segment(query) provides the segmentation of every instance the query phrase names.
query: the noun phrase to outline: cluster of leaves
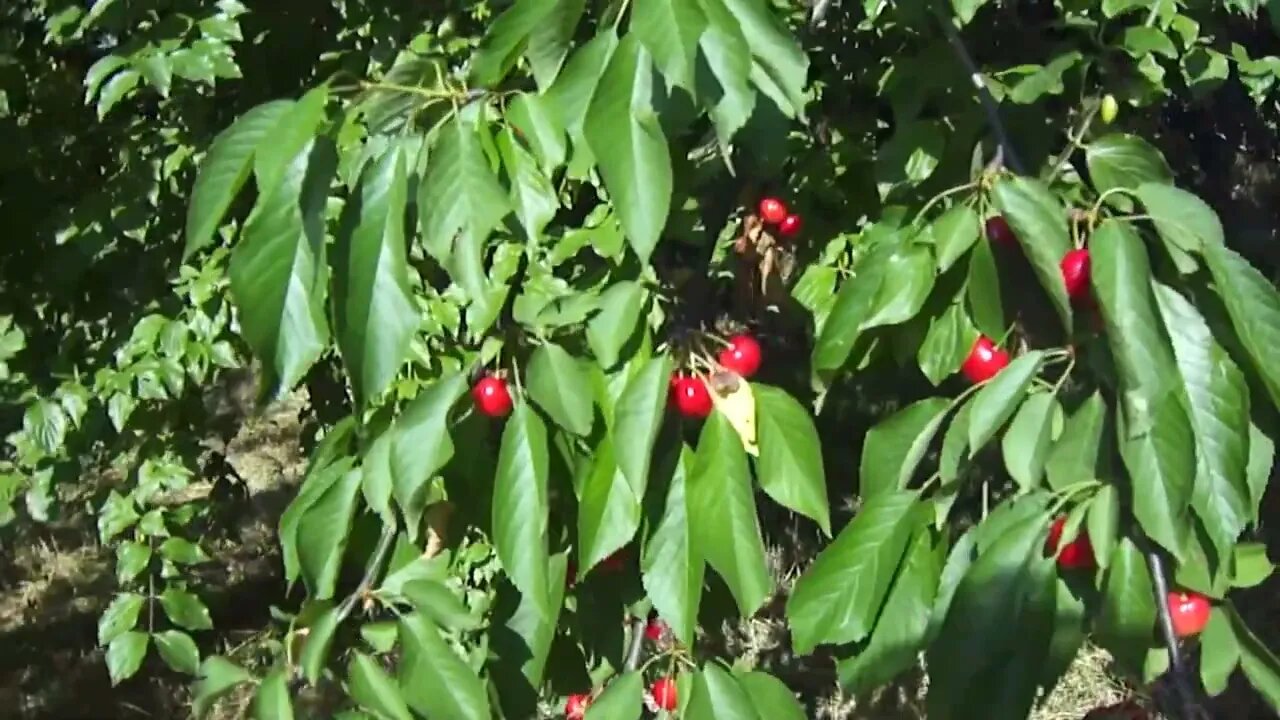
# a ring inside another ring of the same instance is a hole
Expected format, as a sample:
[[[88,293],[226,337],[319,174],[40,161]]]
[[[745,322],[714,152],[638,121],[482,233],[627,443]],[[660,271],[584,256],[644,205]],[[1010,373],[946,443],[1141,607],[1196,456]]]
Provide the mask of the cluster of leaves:
[[[172,669],[200,675],[195,710],[252,681],[258,717],[293,717],[300,684],[343,687],[340,717],[472,718],[545,716],[568,693],[598,693],[588,718],[637,718],[647,678],[676,677],[681,717],[804,717],[797,699],[778,679],[705,647],[722,590],[742,617],[756,614],[775,593],[756,490],[832,539],[793,589],[785,608],[796,651],[835,645],[841,683],[860,693],[882,685],[927,656],[931,717],[1026,717],[1090,636],[1140,679],[1164,672],[1149,554],[1171,560],[1176,584],[1219,601],[1200,643],[1203,687],[1217,693],[1238,666],[1272,705],[1280,704],[1280,661],[1248,630],[1225,595],[1271,575],[1254,530],[1273,463],[1280,376],[1265,362],[1276,350],[1280,294],[1228,242],[1208,205],[1172,184],[1174,172],[1155,146],[1131,134],[1093,132],[1100,86],[1141,108],[1169,95],[1210,93],[1235,69],[1257,103],[1270,97],[1278,63],[1237,45],[1221,53],[1227,19],[1259,8],[1234,2],[1224,9],[1105,1],[1071,9],[1049,62],[996,68],[987,85],[999,101],[1038,108],[1076,93],[1086,98],[1064,149],[1059,135],[1071,113],[1014,133],[1043,172],[1016,178],[992,162],[979,104],[957,83],[950,27],[913,4],[866,3],[805,42],[826,49],[847,28],[841,60],[887,71],[869,81],[802,49],[790,17],[764,0],[482,3],[388,42],[377,29],[418,15],[343,9],[331,66],[278,84],[307,91],[245,108],[208,145],[193,139],[219,86],[238,81],[251,12],[235,1],[143,19],[128,4],[102,0],[87,8],[33,9],[54,45],[94,40],[109,48],[83,70],[85,98],[102,121],[161,98],[162,129],[123,119],[131,181],[102,192],[110,217],[78,207],[58,233],[87,247],[178,236],[173,209],[187,197],[177,311],[133,310],[124,332],[78,329],[98,360],[90,382],[2,376],[25,411],[0,477],[0,499],[43,521],[56,503],[57,480],[101,441],[128,479],[98,505],[100,539],[115,548],[120,589],[98,629],[114,682],[136,674],[152,643]],[[261,362],[264,400],[278,398],[323,369],[342,369],[344,418],[328,426],[279,528],[286,580],[306,592],[262,678],[217,655],[203,659],[189,633],[213,625],[183,568],[209,560],[194,538],[209,501],[187,502],[199,414],[170,412],[195,400],[216,369],[237,365],[232,333]],[[892,366],[929,386],[865,434],[853,521],[833,523],[820,425],[840,422],[851,379]],[[741,259],[758,185],[784,172],[810,217],[794,283]],[[777,328],[800,347],[798,366],[765,368],[766,383],[723,373],[707,352],[726,325]],[[1058,572],[1044,541],[1055,516],[1065,516],[1064,542],[1086,531],[1097,554],[1097,573]],[[1001,339],[1017,358],[991,381],[970,387],[953,378],[980,335]],[[707,378],[716,408],[704,422],[666,411],[671,376],[681,371]],[[502,421],[473,412],[466,390],[481,373],[497,373],[514,387],[515,409]],[[1071,302],[1058,265],[1068,249],[1088,245],[1092,260],[1091,305]],[[833,127],[828,119],[869,86],[883,93],[894,124],[880,134],[869,112]],[[654,610],[677,640],[637,665],[638,619]],[[984,2],[954,2],[960,27],[999,22]],[[1016,249],[983,237],[982,220],[998,213],[1014,228]],[[0,326],[0,363],[22,355],[24,332]],[[821,116],[819,141],[789,131]],[[728,302],[745,287],[768,302]],[[483,38],[456,28],[485,19]]]

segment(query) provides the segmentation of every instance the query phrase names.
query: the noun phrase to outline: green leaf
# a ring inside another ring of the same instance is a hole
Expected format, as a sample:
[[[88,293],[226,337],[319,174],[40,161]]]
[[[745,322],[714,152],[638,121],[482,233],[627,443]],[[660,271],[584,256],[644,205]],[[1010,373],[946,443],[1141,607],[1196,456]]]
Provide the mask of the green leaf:
[[[1230,618],[1222,608],[1214,608],[1204,629],[1199,638],[1201,647],[1199,674],[1206,692],[1211,696],[1216,696],[1225,691],[1229,678],[1241,661],[1241,646],[1234,633]]]
[[[1001,337],[1005,334],[1006,328],[1002,297],[1001,282],[991,243],[984,238],[979,240],[970,256],[966,288],[966,295],[970,311],[975,325],[981,333],[993,338]]]
[[[689,473],[687,488],[690,515],[698,520],[691,525],[696,549],[725,581],[744,617],[752,616],[772,592],[773,583],[769,573],[746,455],[741,439],[723,413],[717,411],[710,415],[703,426],[692,468]]]
[[[976,211],[964,204],[956,204],[936,218],[930,226],[930,232],[934,239],[936,250],[937,270],[941,273],[948,270],[975,245],[981,235],[981,223]]]
[[[532,598],[537,608],[547,613],[548,584],[547,580],[548,466],[549,461],[546,428],[539,415],[524,402],[517,404],[504,429],[495,480],[492,514],[494,547],[503,566],[520,592]]]
[[[794,646],[798,653],[807,654],[819,644],[840,644],[860,641],[871,631],[914,528],[918,526],[914,513],[920,507],[916,492],[887,492],[867,499],[855,517],[819,555],[797,582],[787,603],[786,614],[791,627]]]
[[[408,197],[407,177],[402,154],[394,147],[367,166],[352,197],[345,205],[334,257],[334,324],[338,342],[357,404],[366,405],[380,397],[396,376],[408,353],[410,342],[419,325],[419,313],[409,286],[404,220]]]
[[[732,675],[716,662],[712,661],[705,664],[702,671],[693,675],[692,689],[684,715],[692,720],[758,720],[758,715],[751,697]]]
[[[1091,142],[1086,149],[1086,163],[1096,191],[1100,194],[1115,188],[1135,189],[1149,183],[1172,184],[1173,173],[1160,151],[1144,139],[1135,135],[1113,133],[1101,137]]]
[[[949,484],[954,482],[959,478],[962,464],[968,456],[968,435],[969,419],[974,402],[970,400],[961,406],[952,418],[947,430],[944,435],[938,462],[938,470],[940,478],[944,484]]]
[[[860,335],[864,320],[874,311],[874,305],[881,285],[884,281],[883,266],[888,253],[883,250],[874,250],[856,263],[853,276],[845,280],[838,291],[826,321],[822,327],[813,350],[812,364],[815,371],[840,369],[847,360]]]
[[[559,119],[559,125],[567,130],[574,143],[575,156],[574,163],[589,164],[592,160],[583,135],[584,120],[602,74],[618,44],[618,37],[612,28],[601,32],[580,47],[570,57],[560,75],[545,96],[549,106]]]
[[[620,281],[612,284],[601,295],[598,303],[600,310],[589,322],[587,328],[588,344],[602,367],[611,369],[619,362],[622,349],[629,339],[635,334],[643,308],[645,292],[639,283],[630,281]]]
[[[1222,299],[1235,330],[1274,403],[1280,404],[1280,366],[1273,360],[1280,355],[1280,294],[1270,280],[1255,268],[1244,257],[1223,245],[1205,244],[1204,256],[1218,293]]]
[[[1092,286],[1106,324],[1106,333],[1113,355],[1126,409],[1137,431],[1144,431],[1148,424],[1146,409],[1162,396],[1176,390],[1178,373],[1172,349],[1162,332],[1151,289],[1151,271],[1146,248],[1130,225],[1109,219],[1103,222],[1094,234],[1090,245]]]
[[[1249,392],[1246,378],[1227,353],[1215,340],[1209,326],[1196,308],[1177,291],[1155,282],[1153,289],[1187,394],[1190,418],[1196,441],[1196,470],[1191,503],[1208,533],[1220,558],[1227,557],[1250,519],[1246,476],[1248,456]]]
[[[213,625],[207,608],[197,595],[181,589],[170,587],[159,595],[159,601],[169,619],[179,626],[192,630],[212,629]]]
[[[241,335],[268,369],[268,384],[278,394],[293,387],[329,345],[329,331],[325,313],[327,278],[324,223],[329,185],[336,168],[336,154],[330,142],[316,141],[308,144],[290,163],[278,185],[263,192],[246,221],[241,239],[233,251],[228,270],[232,295],[239,310]]]
[[[459,373],[453,372],[445,375],[419,393],[404,409],[395,422],[391,461],[391,469],[394,480],[393,493],[405,517],[407,531],[411,540],[417,539],[430,485],[427,481],[447,464],[454,454],[454,445],[449,430],[449,411],[467,389],[466,377]]]
[[[361,473],[358,468],[346,472],[329,487],[304,512],[298,522],[297,536],[298,544],[297,549],[302,576],[314,598],[327,599],[332,597],[357,506],[357,500],[361,485]]]
[[[1014,417],[1002,439],[1002,453],[1005,466],[1011,476],[1024,491],[1038,486],[1044,474],[1046,458],[1053,440],[1052,434],[1055,416],[1061,414],[1061,407],[1053,393],[1035,393],[1026,398]]]
[[[1274,461],[1275,449],[1273,441],[1255,425],[1251,423],[1250,427],[1249,456],[1247,470],[1247,476],[1250,499],[1251,518],[1257,520],[1259,507],[1264,494],[1268,486]]]
[[[656,65],[670,84],[692,90],[695,65],[698,53],[698,42],[708,22],[697,3],[686,0],[656,0],[636,5],[633,9],[629,29],[649,53]]]
[[[1107,484],[1102,486],[1089,504],[1086,525],[1091,545],[1098,564],[1104,569],[1108,566],[1119,536],[1120,512],[1120,499],[1119,492],[1115,485]]]
[[[97,636],[99,645],[106,645],[125,632],[134,628],[141,610],[144,604],[144,598],[140,595],[133,593],[119,593],[103,612],[98,621]]]
[[[461,600],[446,586],[441,582],[425,578],[419,578],[404,583],[399,592],[410,600],[419,611],[434,622],[448,628],[466,630],[475,629],[479,623]]]
[[[1040,369],[1044,354],[1042,351],[1031,351],[1014,360],[980,390],[973,399],[969,418],[968,437],[971,456],[986,445],[1014,413]]]
[[[394,679],[387,674],[375,659],[356,650],[348,667],[347,687],[351,698],[362,707],[381,716],[395,720],[413,720],[413,717]]]
[[[652,458],[653,448],[663,421],[672,367],[670,357],[664,354],[645,361],[626,384],[615,405],[610,428],[618,467],[637,500],[644,499]]]
[[[779,504],[815,521],[826,535],[831,535],[830,514],[820,441],[810,413],[788,393],[778,388],[761,384],[752,384],[755,401],[759,456],[756,466],[756,473],[763,490]]]
[[[418,190],[417,203],[424,249],[447,269],[450,275],[472,300],[481,297],[486,286],[483,258],[487,237],[511,210],[506,192],[491,168],[480,141],[478,129],[459,115],[439,131],[439,137],[428,159],[428,168]]]
[[[565,129],[561,124],[559,114],[549,106],[549,96],[522,93],[515,96],[508,105],[506,119],[512,126],[520,131],[520,137],[528,144],[539,159],[542,170],[547,173],[563,164],[567,153]]]
[[[939,579],[936,598],[933,604],[927,637],[932,641],[937,635],[945,621],[959,584],[969,570],[976,556],[977,526],[964,531],[954,542],[943,566]]]
[[[1071,248],[1066,212],[1056,195],[1041,181],[1020,176],[1001,177],[994,187],[993,199],[1010,225],[1041,284],[1048,294],[1065,328],[1069,330],[1072,326],[1070,301],[1067,295],[1060,268],[1061,259]]]
[[[28,406],[23,416],[23,430],[41,450],[50,455],[56,455],[62,450],[68,426],[68,418],[60,405],[50,400],[41,399]]]
[[[166,559],[179,564],[192,565],[208,562],[210,558],[200,546],[180,537],[169,537],[160,546],[160,553]]]
[[[470,62],[470,78],[477,86],[492,87],[501,82],[515,65],[526,46],[529,37],[534,30],[539,27],[555,4],[532,0],[518,0],[489,24],[483,37]]]
[[[939,553],[934,549],[929,531],[918,531],[910,543],[867,645],[854,657],[842,660],[837,665],[841,685],[860,695],[890,682],[900,673],[916,665],[918,653],[925,643],[942,567]]]
[[[272,671],[260,684],[254,698],[253,711],[255,720],[294,720],[293,707],[288,685],[288,678],[286,669],[282,667]]]
[[[910,320],[920,311],[932,288],[935,276],[933,256],[928,248],[922,245],[910,245],[896,249],[886,258],[883,270],[886,281],[880,284],[872,310],[860,325],[860,330],[865,331],[873,328],[898,324]]]
[[[539,244],[546,228],[560,208],[555,187],[539,167],[537,160],[521,145],[515,140],[515,130],[506,127],[498,136],[497,143],[503,164],[507,170],[511,187],[511,200],[520,223],[530,244]]]
[[[805,720],[806,715],[795,695],[781,680],[765,672],[756,670],[741,674],[737,678],[738,682],[750,697],[751,704],[755,707],[760,717],[770,720]]]
[[[932,668],[928,693],[928,717],[951,720],[974,717],[1025,717],[1032,701],[1042,659],[1027,656],[1045,652],[1053,628],[1040,626],[1040,616],[1045,609],[1041,581],[1052,582],[1052,562],[1040,557],[1048,515],[1039,509],[1006,528],[977,556],[957,586],[937,635],[926,655],[928,667]],[[1027,687],[1028,674],[1031,678],[1031,688]]]
[[[1265,644],[1260,641],[1246,625],[1234,606],[1226,605],[1232,627],[1241,649],[1240,666],[1252,686],[1274,711],[1280,711],[1280,661]]]
[[[326,105],[329,98],[329,85],[323,84],[312,89],[278,118],[269,132],[261,139],[253,157],[253,166],[255,181],[260,193],[277,185],[294,157],[300,152],[315,138],[316,130],[324,119]]]
[[[618,467],[612,439],[606,436],[592,456],[591,467],[583,484],[578,517],[579,571],[584,574],[597,564],[631,541],[640,525],[641,511],[640,499],[636,496]]]
[[[1235,588],[1248,588],[1255,587],[1263,582],[1273,574],[1275,567],[1267,556],[1267,549],[1265,544],[1252,542],[1241,542],[1234,549],[1233,556],[1231,586]]]
[[[328,654],[339,620],[336,608],[330,608],[318,616],[309,627],[299,660],[305,678],[313,685],[318,682],[328,661]]]
[[[579,360],[573,357],[558,345],[548,342],[536,348],[528,364],[526,374],[527,391],[532,399],[559,425],[572,433],[583,436],[588,435],[591,431],[594,419],[594,407],[591,394],[583,390],[589,386],[589,377]]]
[[[164,632],[154,633],[152,637],[163,660],[169,667],[176,671],[194,675],[199,672],[200,662],[199,650],[193,640],[187,633],[177,630],[169,630]]]
[[[583,129],[586,140],[596,158],[601,177],[631,246],[643,263],[647,263],[663,231],[669,214],[673,180],[668,145],[652,104],[652,65],[648,54],[634,35],[629,34],[620,41],[600,80],[587,112]]]
[[[555,80],[564,62],[585,9],[586,0],[566,0],[552,5],[530,33],[526,45],[525,56],[539,89],[545,91]]]
[[[1140,673],[1148,647],[1151,643],[1157,615],[1152,580],[1142,553],[1131,540],[1126,537],[1120,539],[1113,553],[1103,582],[1101,604],[1095,626],[1096,635],[1105,648],[1111,652],[1121,666],[1131,672]]]
[[[941,314],[930,321],[930,325],[917,353],[917,361],[922,372],[935,387],[959,370],[973,347],[979,334],[966,313],[962,302],[955,302],[947,307]]]
[[[200,678],[195,688],[192,714],[201,719],[217,700],[239,685],[252,680],[252,676],[242,668],[221,656],[211,656],[202,663],[200,670]]]
[[[136,631],[129,631],[115,638],[109,643],[106,653],[106,661],[111,683],[113,687],[136,674],[147,652],[149,641],[147,633]]]
[[[1151,419],[1153,426],[1148,431],[1137,433],[1126,416],[1118,425],[1120,433],[1120,452],[1133,484],[1133,513],[1148,536],[1171,552],[1179,560],[1183,559],[1182,538],[1190,525],[1189,506],[1192,499],[1195,474],[1194,438],[1188,417],[1174,395],[1167,395],[1152,408]]]
[[[484,683],[445,640],[435,626],[421,614],[414,613],[399,617],[404,650],[399,677],[405,700],[412,709],[430,720],[490,720],[491,714],[488,695]]]
[[[862,450],[859,478],[859,490],[864,499],[905,489],[928,449],[952,402],[946,398],[926,398],[908,405],[874,426],[866,433]]]
[[[798,44],[795,36],[779,18],[769,6],[756,0],[723,0],[725,4],[737,19],[753,55],[764,74],[778,90],[776,100],[780,109],[789,116],[794,116],[803,119],[807,99],[805,92],[809,71],[809,57]]]
[[[697,84],[695,92],[703,104],[709,108],[721,146],[727,146],[735,134],[748,122],[755,107],[756,95],[749,82],[753,66],[750,47],[739,23],[722,0],[699,0],[708,21],[699,42],[705,65],[695,63]],[[684,3],[692,8],[696,3]]]
[[[696,638],[697,621],[705,570],[703,558],[696,551],[692,538],[692,521],[687,493],[688,474],[693,464],[693,454],[686,444],[680,443],[661,516],[644,546],[641,561],[641,579],[647,594],[657,611],[681,642],[691,646]]]
[[[248,178],[255,151],[280,118],[296,104],[289,100],[276,100],[258,106],[245,113],[216,137],[200,165],[199,173],[193,186],[187,211],[185,227],[186,240],[183,256],[184,260],[210,244],[232,202]]]
[[[1200,252],[1207,246],[1222,246],[1225,242],[1224,232],[1218,217],[1209,205],[1196,195],[1164,183],[1144,183],[1137,186],[1135,194],[1145,207],[1160,236],[1172,245],[1186,252]]]
[[[145,569],[150,562],[152,555],[152,550],[149,545],[136,542],[126,542],[117,546],[116,576],[118,585],[125,585]]]
[[[1096,391],[1064,422],[1062,433],[1049,453],[1045,466],[1049,486],[1056,491],[1060,491],[1074,484],[1094,478],[1106,419],[1107,407],[1100,393]]]
[[[587,709],[585,720],[639,720],[644,706],[643,698],[644,692],[642,673],[634,671],[628,671],[619,675],[609,682],[603,691]]]

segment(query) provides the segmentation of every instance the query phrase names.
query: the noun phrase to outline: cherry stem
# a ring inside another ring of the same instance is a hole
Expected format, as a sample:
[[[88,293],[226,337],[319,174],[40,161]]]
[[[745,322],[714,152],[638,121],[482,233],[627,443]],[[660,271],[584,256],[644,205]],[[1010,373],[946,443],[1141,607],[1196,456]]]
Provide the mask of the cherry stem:
[[[916,215],[912,222],[913,225],[918,222],[924,217],[928,210],[936,204],[947,197],[962,192],[975,189],[978,185],[976,182],[970,182],[943,191],[932,197],[922,208]]]

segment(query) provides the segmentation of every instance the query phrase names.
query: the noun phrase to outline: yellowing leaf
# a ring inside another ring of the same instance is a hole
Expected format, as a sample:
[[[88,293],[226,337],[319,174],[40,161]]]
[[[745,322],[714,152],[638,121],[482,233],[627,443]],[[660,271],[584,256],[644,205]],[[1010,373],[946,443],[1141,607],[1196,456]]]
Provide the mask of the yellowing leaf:
[[[740,437],[747,452],[753,456],[759,457],[755,413],[755,399],[749,383],[743,378],[735,373],[723,370],[707,376],[706,381],[714,405],[718,411],[724,414]]]

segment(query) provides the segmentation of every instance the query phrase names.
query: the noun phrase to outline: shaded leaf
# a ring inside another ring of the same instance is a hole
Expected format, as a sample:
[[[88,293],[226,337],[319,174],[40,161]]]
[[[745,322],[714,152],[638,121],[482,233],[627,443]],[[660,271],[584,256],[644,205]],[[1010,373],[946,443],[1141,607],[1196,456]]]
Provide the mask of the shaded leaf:
[[[361,473],[358,468],[346,472],[329,487],[305,510],[298,522],[298,555],[302,576],[315,599],[327,599],[332,597],[357,506],[357,499],[361,485]]]
[[[993,199],[1010,225],[1041,284],[1052,301],[1064,328],[1071,329],[1072,312],[1060,268],[1061,259],[1072,247],[1069,235],[1066,213],[1060,201],[1042,181],[1021,176],[1001,177],[994,187]]]
[[[610,427],[618,467],[637,500],[644,498],[654,446],[664,417],[672,365],[671,359],[664,354],[652,358],[638,365],[616,402]]]
[[[288,678],[285,668],[277,668],[270,673],[260,684],[254,698],[253,713],[255,720],[293,720],[294,716],[292,702],[288,685]]]
[[[974,397],[969,416],[968,437],[971,456],[986,445],[1015,412],[1039,370],[1044,356],[1043,351],[1031,351],[1017,358],[986,384]]]
[[[404,699],[408,706],[430,720],[489,720],[492,716],[485,684],[445,640],[435,626],[420,613],[400,616],[399,623],[404,650],[403,658],[399,666],[399,677]]]
[[[588,435],[591,431],[594,419],[594,408],[590,394],[582,391],[589,385],[589,378],[580,361],[572,356],[558,345],[548,342],[535,349],[528,363],[526,374],[527,391],[532,399],[560,426],[577,435]]]
[[[1052,433],[1055,415],[1061,413],[1061,407],[1053,393],[1034,393],[1024,401],[1009,426],[1002,439],[1002,453],[1005,466],[1012,478],[1025,490],[1037,487],[1044,474],[1046,458],[1053,440]]]
[[[585,716],[586,720],[638,720],[644,707],[643,699],[644,691],[642,674],[635,671],[628,671],[619,675],[609,682],[603,691],[588,708]]]
[[[357,651],[348,666],[347,689],[352,699],[361,706],[381,716],[395,720],[413,720],[413,717],[394,679],[390,677],[374,658]]]
[[[527,403],[518,403],[504,429],[495,480],[492,515],[494,545],[503,567],[521,593],[531,597],[540,610],[547,611],[548,586],[547,582],[548,450],[546,427],[536,412]]]
[[[859,490],[864,499],[905,489],[927,450],[952,403],[948,398],[926,398],[908,405],[874,426],[866,433],[863,444],[859,476]]]
[[[652,600],[655,608],[681,642],[688,645],[694,643],[705,569],[704,560],[695,547],[687,488],[694,457],[687,445],[680,443],[679,453],[667,492],[661,517],[644,547],[641,563],[641,577],[646,593]]]
[[[583,484],[578,517],[579,571],[585,573],[628,543],[632,539],[640,525],[641,508],[639,500],[618,467],[612,439],[606,437],[592,454],[591,467]]]
[[[1223,245],[1207,244],[1204,248],[1204,257],[1211,273],[1217,292],[1222,299],[1237,334],[1274,403],[1280,404],[1280,367],[1273,359],[1280,356],[1280,294],[1270,280],[1239,254]]]
[[[1057,492],[1076,483],[1092,479],[1095,475],[1106,417],[1107,407],[1100,393],[1095,391],[1065,421],[1061,435],[1054,445],[1048,456],[1045,468],[1049,486]]]

